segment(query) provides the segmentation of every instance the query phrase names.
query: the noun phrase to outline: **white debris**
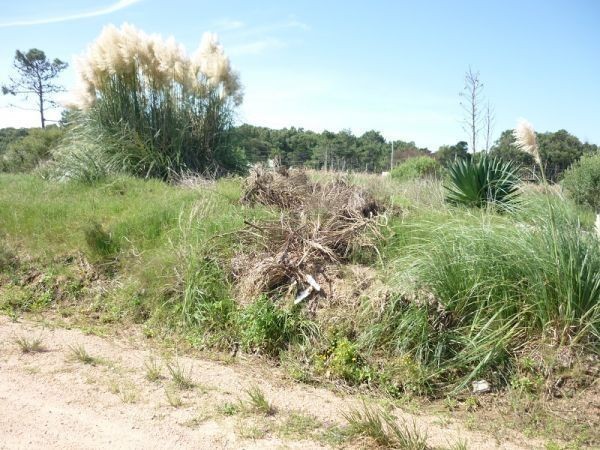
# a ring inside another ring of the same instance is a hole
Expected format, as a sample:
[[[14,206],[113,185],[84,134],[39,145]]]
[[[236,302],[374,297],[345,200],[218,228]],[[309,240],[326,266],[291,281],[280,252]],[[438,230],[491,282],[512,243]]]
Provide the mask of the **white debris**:
[[[309,296],[313,290],[313,287],[311,286],[299,293],[294,302],[294,304],[297,304],[301,302]]]
[[[472,389],[473,393],[486,393],[491,391],[491,386],[489,382],[485,380],[480,380],[472,383]]]
[[[310,285],[313,288],[318,292],[321,290],[321,287],[311,275],[306,275],[305,279]]]

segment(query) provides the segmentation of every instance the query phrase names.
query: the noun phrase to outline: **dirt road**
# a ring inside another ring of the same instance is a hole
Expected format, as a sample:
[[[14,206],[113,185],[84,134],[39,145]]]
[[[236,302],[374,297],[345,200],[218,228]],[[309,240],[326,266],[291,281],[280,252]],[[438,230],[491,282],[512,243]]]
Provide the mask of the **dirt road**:
[[[230,363],[184,357],[170,357],[174,368],[193,380],[194,387],[186,389],[176,387],[161,355],[140,338],[105,338],[85,334],[80,331],[49,327],[26,321],[14,322],[0,315],[0,448],[59,448],[63,449],[122,448],[188,448],[229,449],[301,448],[364,447],[364,443],[339,443],[335,435],[345,422],[342,414],[360,403],[360,399],[350,396],[344,398],[325,389],[298,384],[287,380],[273,368],[241,360]],[[415,424],[418,429],[428,434],[428,443],[437,448],[448,448],[459,442],[466,442],[470,449],[496,449],[537,448],[540,444],[513,435],[510,442],[498,442],[489,436],[466,430],[460,423],[440,416],[412,415],[395,409],[394,415]],[[248,400],[247,389],[259,387],[278,412],[270,416],[253,411]],[[17,338],[41,339],[45,352],[24,353],[16,342]],[[160,369],[161,378],[150,382],[148,366]],[[75,356],[74,348],[79,351],[79,358]]]

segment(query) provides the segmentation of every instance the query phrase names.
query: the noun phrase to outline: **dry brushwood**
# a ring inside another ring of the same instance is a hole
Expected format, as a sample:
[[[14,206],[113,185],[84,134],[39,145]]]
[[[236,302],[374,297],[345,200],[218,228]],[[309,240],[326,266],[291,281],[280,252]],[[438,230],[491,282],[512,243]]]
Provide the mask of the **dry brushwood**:
[[[287,209],[296,208],[300,206],[306,197],[311,195],[314,187],[310,182],[307,175],[302,171],[289,171],[283,167],[276,170],[268,170],[261,167],[255,167],[247,178],[244,184],[244,193],[241,199],[242,203],[270,205],[283,209]]]
[[[296,294],[296,300],[301,301],[314,293],[322,295],[321,284],[328,282],[327,268],[345,261],[353,249],[369,247],[375,250],[374,241],[379,235],[379,228],[383,218],[380,214],[383,210],[367,192],[342,180],[337,180],[323,184],[311,182],[303,171],[277,172],[258,169],[246,181],[242,202],[270,205],[282,210],[279,220],[259,223],[248,223],[245,232],[246,239],[261,246],[265,250],[253,255],[239,255],[234,262],[234,273],[237,277],[240,294],[244,299],[250,299],[262,292],[270,292],[276,290],[285,295]]]

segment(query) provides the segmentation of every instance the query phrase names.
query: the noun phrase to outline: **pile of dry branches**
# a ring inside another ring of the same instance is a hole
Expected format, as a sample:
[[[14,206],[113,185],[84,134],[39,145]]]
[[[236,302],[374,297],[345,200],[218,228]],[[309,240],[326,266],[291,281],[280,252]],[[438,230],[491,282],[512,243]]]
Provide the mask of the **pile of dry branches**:
[[[375,251],[375,240],[380,236],[379,229],[383,219],[381,206],[364,190],[339,179],[325,183],[311,182],[303,171],[270,171],[259,169],[254,171],[246,181],[242,201],[246,203],[257,203],[273,206],[281,210],[279,220],[257,223],[247,223],[245,237],[255,248],[257,243],[262,249],[251,254],[245,253],[235,258],[233,270],[238,281],[239,293],[242,300],[252,300],[258,293],[277,291],[284,295],[294,295],[297,302],[324,294],[327,290],[324,285],[331,284],[330,276],[335,267],[347,260],[354,249],[367,247]]]

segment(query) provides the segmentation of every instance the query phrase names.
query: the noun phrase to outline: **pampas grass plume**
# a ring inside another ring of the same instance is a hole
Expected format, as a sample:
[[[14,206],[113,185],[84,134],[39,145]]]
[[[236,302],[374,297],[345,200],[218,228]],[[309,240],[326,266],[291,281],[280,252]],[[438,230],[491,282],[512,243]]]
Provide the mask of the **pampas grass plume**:
[[[515,145],[520,149],[533,156],[537,164],[541,166],[541,160],[535,131],[532,125],[526,119],[520,119],[513,133],[515,140]]]
[[[215,88],[221,97],[230,97],[236,105],[241,103],[242,95],[239,80],[221,46],[216,35],[212,33],[204,33],[199,48],[193,58],[189,57],[184,48],[171,37],[165,40],[159,35],[148,35],[132,25],[125,23],[119,29],[113,25],[105,26],[100,35],[90,46],[85,54],[77,59],[76,64],[79,81],[75,94],[79,108],[87,109],[94,104],[97,93],[102,93],[105,85],[113,77],[120,77],[124,82],[131,83],[131,91],[143,90],[141,83],[161,91],[193,91],[202,95]]]

